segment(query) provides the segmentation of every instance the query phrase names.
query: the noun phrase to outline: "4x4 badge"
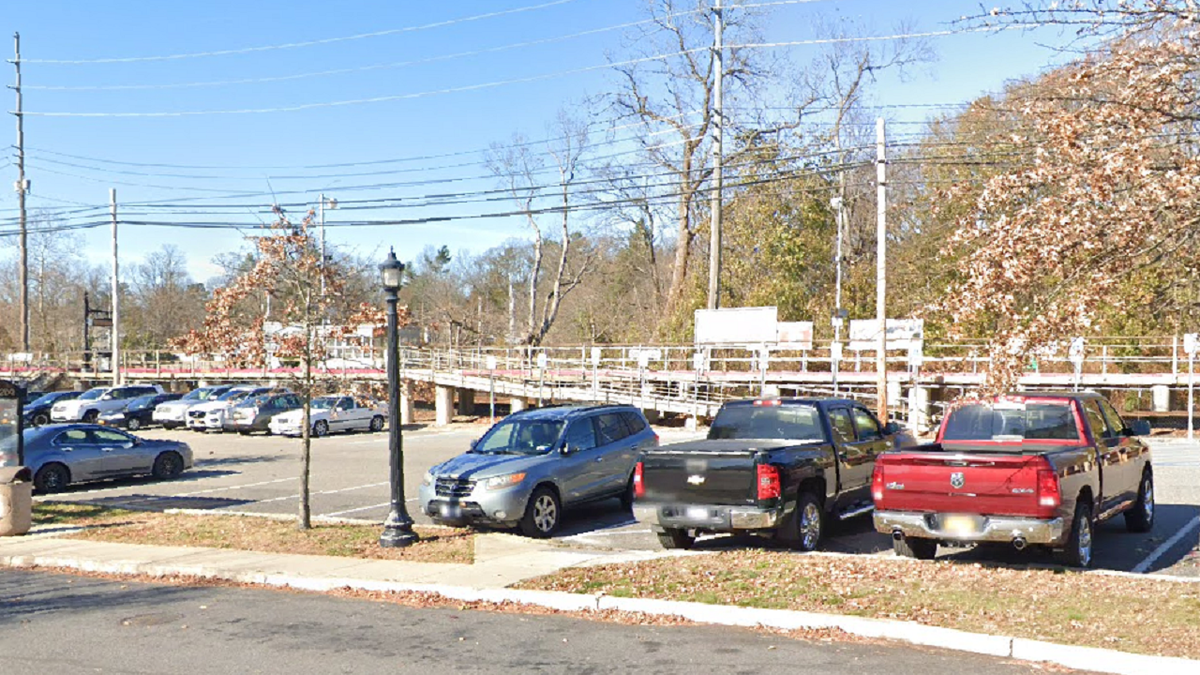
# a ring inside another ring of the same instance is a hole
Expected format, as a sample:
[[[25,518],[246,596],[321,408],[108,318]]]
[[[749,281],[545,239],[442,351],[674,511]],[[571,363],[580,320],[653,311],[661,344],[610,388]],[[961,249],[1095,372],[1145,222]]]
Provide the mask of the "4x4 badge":
[[[950,481],[952,487],[957,489],[962,488],[965,484],[965,478],[963,472],[955,472],[951,474]]]

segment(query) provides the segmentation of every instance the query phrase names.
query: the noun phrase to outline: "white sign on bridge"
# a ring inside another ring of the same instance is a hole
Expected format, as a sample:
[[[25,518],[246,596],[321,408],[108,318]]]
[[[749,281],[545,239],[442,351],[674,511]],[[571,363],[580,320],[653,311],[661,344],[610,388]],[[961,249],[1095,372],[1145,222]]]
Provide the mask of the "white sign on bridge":
[[[813,321],[799,321],[797,322],[778,322],[777,327],[777,342],[781,348],[788,348],[800,350],[811,350],[813,346]]]
[[[776,343],[778,336],[778,307],[750,307],[709,310],[699,309],[695,311],[695,344],[700,345],[739,345]]]
[[[888,350],[911,350],[914,344],[919,346],[923,341],[923,319],[888,319],[886,323],[887,330],[886,341]],[[879,320],[851,320],[849,332],[849,349],[859,351],[874,350],[878,347],[879,331]]]

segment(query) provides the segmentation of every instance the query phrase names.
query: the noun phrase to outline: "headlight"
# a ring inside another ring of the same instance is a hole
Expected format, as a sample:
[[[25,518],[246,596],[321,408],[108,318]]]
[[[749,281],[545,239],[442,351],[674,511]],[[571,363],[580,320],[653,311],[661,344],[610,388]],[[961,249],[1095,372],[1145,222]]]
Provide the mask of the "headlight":
[[[432,485],[434,481],[434,478],[431,472],[427,471],[423,476],[422,481],[423,485],[428,486]]]
[[[489,478],[484,481],[484,488],[490,490],[498,490],[517,485],[525,478],[526,473],[516,473],[507,475]]]

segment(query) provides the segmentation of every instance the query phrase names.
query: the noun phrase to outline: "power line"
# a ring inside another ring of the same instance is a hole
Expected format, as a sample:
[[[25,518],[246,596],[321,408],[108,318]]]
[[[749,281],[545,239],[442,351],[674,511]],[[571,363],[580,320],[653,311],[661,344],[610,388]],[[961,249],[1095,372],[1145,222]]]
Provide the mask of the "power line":
[[[85,65],[177,60],[235,55],[280,50],[285,50],[365,39],[420,31],[548,8],[573,2],[576,0],[554,0],[545,3],[419,25],[353,35],[273,45],[180,54],[153,56],[66,60],[60,59],[24,59],[23,63],[58,65]]]

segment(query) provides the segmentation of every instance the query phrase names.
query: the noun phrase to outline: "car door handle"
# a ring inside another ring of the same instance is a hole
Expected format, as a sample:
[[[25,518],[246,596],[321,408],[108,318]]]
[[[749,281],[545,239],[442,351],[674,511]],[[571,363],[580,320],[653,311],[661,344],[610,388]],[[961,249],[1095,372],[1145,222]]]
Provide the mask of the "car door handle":
[[[598,463],[604,461],[604,459],[602,455],[601,457],[597,457],[594,461]]]

